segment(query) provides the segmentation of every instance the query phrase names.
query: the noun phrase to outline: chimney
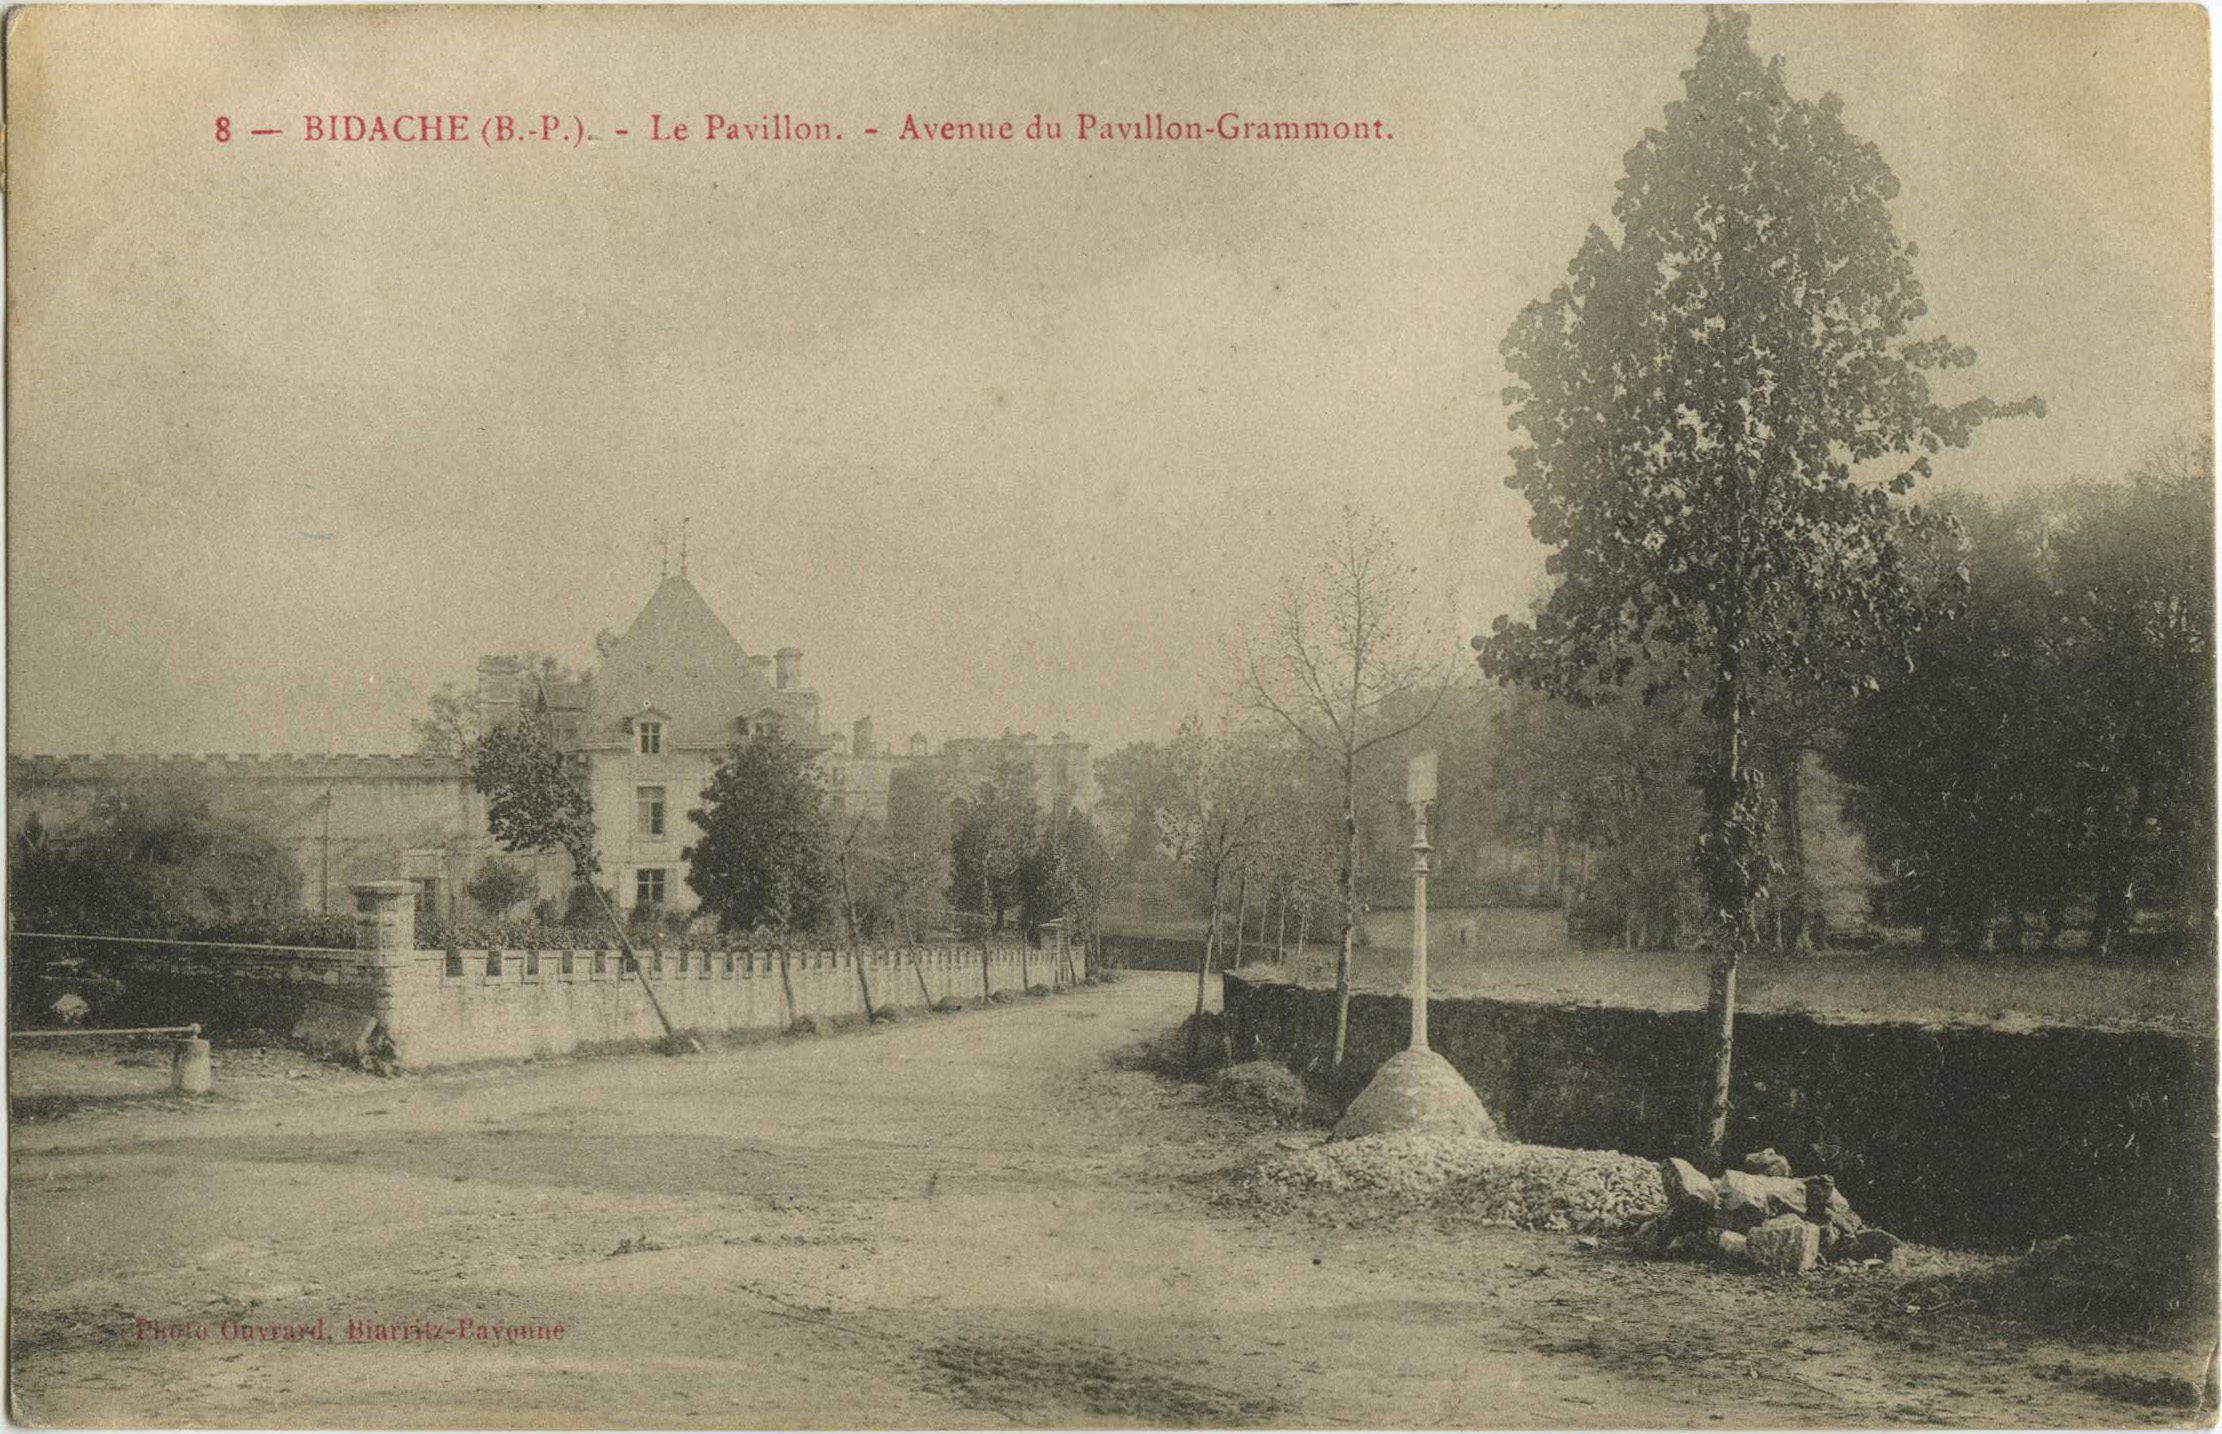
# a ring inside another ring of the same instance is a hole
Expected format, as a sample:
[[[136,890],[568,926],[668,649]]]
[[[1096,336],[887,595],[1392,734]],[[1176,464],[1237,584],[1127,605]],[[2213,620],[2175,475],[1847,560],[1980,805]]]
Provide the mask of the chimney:
[[[750,655],[748,660],[753,670],[768,680],[770,679],[774,659],[766,655]]]
[[[909,739],[908,745],[909,755],[914,758],[925,758],[928,754],[928,740],[924,733],[913,733]]]
[[[481,656],[477,666],[477,714],[480,730],[485,733],[513,722],[519,714],[519,683],[524,665],[513,656]]]
[[[852,726],[851,754],[857,757],[869,757],[877,755],[872,718],[868,715],[855,721]]]
[[[776,687],[783,691],[798,687],[801,683],[801,671],[802,651],[798,648],[790,646],[780,649],[776,655]]]

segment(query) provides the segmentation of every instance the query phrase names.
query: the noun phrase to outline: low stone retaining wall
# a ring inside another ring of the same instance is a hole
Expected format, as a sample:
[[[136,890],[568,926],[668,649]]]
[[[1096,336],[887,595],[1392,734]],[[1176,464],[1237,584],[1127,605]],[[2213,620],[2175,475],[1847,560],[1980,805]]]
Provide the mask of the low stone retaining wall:
[[[1867,1218],[1909,1238],[1981,1248],[2019,1247],[2041,1238],[2127,1222],[2200,1251],[2214,1250],[2217,1203],[2216,1042],[2160,1032],[1833,1022],[1797,1014],[1738,1014],[1729,1149],[1732,1154],[1774,1146],[1802,1172],[1831,1173]],[[1537,1144],[1614,1149],[1653,1158],[1686,1153],[1705,1038],[1702,1013],[1438,997],[1429,1003],[1430,1044],[1464,1074],[1510,1137]],[[1254,972],[1223,977],[1223,1007],[1237,1051],[1325,1071],[1333,1047],[1334,991],[1293,986]],[[1354,994],[1342,1083],[1353,1092],[1409,1039],[1409,1001],[1397,995]]]

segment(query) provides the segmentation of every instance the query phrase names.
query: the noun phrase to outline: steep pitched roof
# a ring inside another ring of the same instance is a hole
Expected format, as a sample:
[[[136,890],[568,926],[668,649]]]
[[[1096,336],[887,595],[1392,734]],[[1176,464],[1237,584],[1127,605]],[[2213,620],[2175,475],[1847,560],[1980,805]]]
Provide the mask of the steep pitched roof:
[[[666,577],[626,632],[618,639],[594,677],[578,740],[588,746],[626,742],[625,719],[651,707],[667,715],[664,743],[683,746],[724,745],[736,740],[735,718],[771,706],[786,707],[783,696],[753,667],[740,645],[685,576]]]

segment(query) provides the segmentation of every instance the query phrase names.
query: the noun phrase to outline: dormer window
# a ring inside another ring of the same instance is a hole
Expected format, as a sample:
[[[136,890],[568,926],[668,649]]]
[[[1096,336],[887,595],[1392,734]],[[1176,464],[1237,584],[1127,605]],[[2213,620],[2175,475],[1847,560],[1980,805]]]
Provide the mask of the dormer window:
[[[662,748],[663,724],[656,721],[644,721],[636,724],[637,748],[640,755],[659,755]]]

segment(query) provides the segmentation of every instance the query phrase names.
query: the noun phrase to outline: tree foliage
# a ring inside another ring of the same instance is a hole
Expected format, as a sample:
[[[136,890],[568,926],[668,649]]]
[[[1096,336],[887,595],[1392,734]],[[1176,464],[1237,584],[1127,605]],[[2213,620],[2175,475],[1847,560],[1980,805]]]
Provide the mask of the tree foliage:
[[[1022,895],[1022,919],[1029,931],[1053,919],[1066,922],[1069,936],[1082,940],[1098,931],[1104,904],[1115,878],[1116,863],[1095,822],[1085,812],[1069,810],[1046,821],[1024,876]]]
[[[956,910],[978,912],[991,918],[993,931],[1002,931],[1009,915],[1023,908],[1025,871],[1036,847],[1040,816],[1032,770],[1022,762],[1002,759],[970,795],[957,799],[952,808],[951,879],[948,904]]]
[[[410,721],[415,754],[469,761],[472,748],[479,735],[475,696],[460,692],[453,683],[444,683],[427,699],[427,715]]]
[[[1154,742],[1136,741],[1106,755],[1095,764],[1094,774],[1102,794],[1095,811],[1120,859],[1128,863],[1145,862],[1159,853],[1161,842],[1156,815],[1165,802],[1170,775],[1163,746]]]
[[[204,782],[181,775],[121,782],[99,789],[83,819],[49,828],[34,813],[10,835],[9,898],[19,928],[214,939],[292,914],[299,898],[302,877],[293,856],[271,830],[257,821],[217,811]]]
[[[1903,574],[1904,543],[1927,522],[1921,511],[1892,502],[1930,472],[1931,454],[1965,444],[1987,418],[2043,410],[2038,400],[1938,402],[1929,375],[1971,365],[1974,353],[1941,337],[1909,337],[1927,309],[1909,245],[1897,238],[1887,207],[1899,183],[1874,147],[1846,130],[1837,98],[1793,99],[1780,58],[1764,64],[1747,43],[1748,16],[1716,10],[1685,80],[1686,94],[1629,154],[1615,209],[1621,240],[1592,228],[1561,287],[1524,310],[1504,342],[1513,426],[1526,434],[1507,484],[1527,496],[1557,584],[1531,624],[1503,620],[1484,648],[1484,666],[1561,694],[1594,698],[1656,656],[1672,674],[1735,682],[1782,670],[1847,681],[1846,673],[1817,671],[1815,659],[1843,648],[1901,641],[1925,616]]]
[[[2176,444],[2142,463],[2125,484],[2068,486],[1999,503],[1957,494],[1950,505],[1968,537],[1969,591],[1960,615],[1920,636],[1912,670],[1889,675],[1859,706],[1832,763],[1852,785],[1848,810],[1891,875],[1890,896],[1938,948],[1986,952],[2003,917],[2009,946],[2025,946],[2028,918],[2039,918],[2046,947],[2059,944],[2073,906],[2089,905],[2092,948],[2111,952],[2129,931],[2141,902],[2179,905],[2184,928],[2211,940],[2213,874],[2212,445]]]
[[[771,731],[737,744],[715,771],[703,795],[704,805],[688,814],[704,835],[681,853],[689,864],[687,880],[700,899],[701,908],[729,932],[768,927],[779,931],[816,929],[834,913],[834,852],[822,779],[808,752]]]
[[[498,921],[505,919],[512,908],[536,894],[538,885],[533,873],[521,864],[489,857],[482,861],[464,888],[465,893],[484,914]]]
[[[922,908],[943,904],[950,881],[953,828],[949,798],[941,775],[924,767],[901,767],[891,774],[886,817],[870,856],[891,917],[898,929],[915,934]]]
[[[575,881],[586,882],[599,872],[592,795],[557,745],[546,715],[529,709],[514,720],[481,735],[472,747],[469,760],[475,789],[486,798],[489,832],[505,851],[516,853],[565,852],[571,859]]]

